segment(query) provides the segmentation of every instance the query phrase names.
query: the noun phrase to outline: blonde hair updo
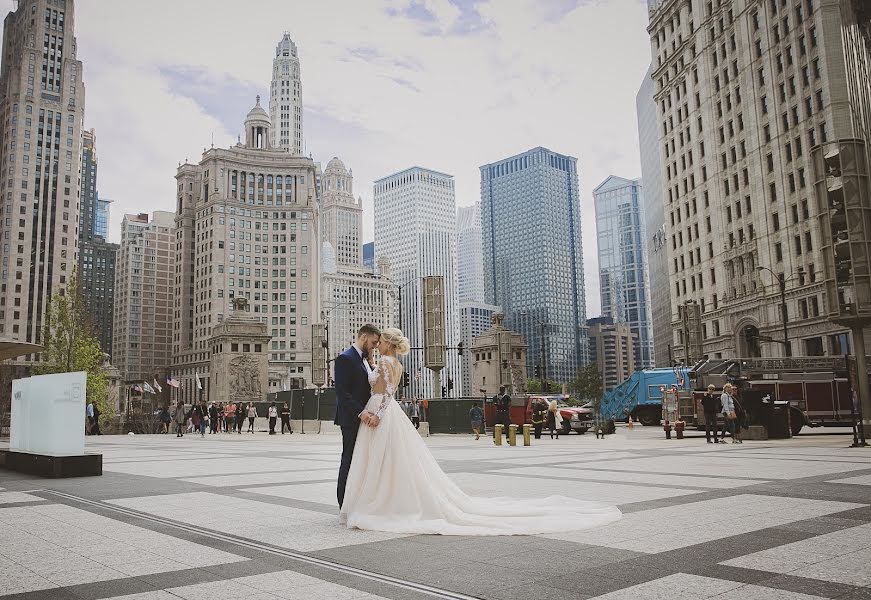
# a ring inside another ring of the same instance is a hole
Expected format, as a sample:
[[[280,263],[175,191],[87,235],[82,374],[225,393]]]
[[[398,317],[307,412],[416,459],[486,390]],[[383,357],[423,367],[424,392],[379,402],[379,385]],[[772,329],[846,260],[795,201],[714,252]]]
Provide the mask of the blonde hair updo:
[[[387,328],[381,332],[381,339],[392,345],[395,349],[397,355],[405,355],[409,353],[410,349],[410,344],[408,339],[403,335],[402,331],[396,328]]]

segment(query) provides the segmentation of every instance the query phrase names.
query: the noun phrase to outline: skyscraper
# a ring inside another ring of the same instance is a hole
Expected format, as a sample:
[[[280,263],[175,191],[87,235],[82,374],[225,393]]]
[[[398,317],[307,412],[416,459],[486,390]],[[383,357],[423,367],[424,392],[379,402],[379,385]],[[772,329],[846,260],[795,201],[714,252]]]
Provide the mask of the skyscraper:
[[[376,272],[374,242],[369,242],[362,245],[362,256],[363,266],[366,271],[374,273]]]
[[[120,372],[122,384],[128,386],[159,378],[170,365],[171,357],[174,262],[174,247],[176,242],[174,214],[166,211],[155,211],[150,221],[148,214],[124,215],[115,281],[113,362]]]
[[[347,169],[342,161],[335,157],[328,164],[321,177],[322,194],[321,198],[322,240],[330,244],[335,254],[336,267],[339,269],[350,266],[356,268],[362,267],[361,244],[362,222],[362,200],[353,198],[353,173]]]
[[[272,147],[285,149],[294,155],[301,156],[304,150],[303,143],[303,115],[300,64],[296,45],[292,40],[289,33],[285,32],[281,40],[276,47],[275,56],[273,60],[272,79],[270,91],[269,112],[272,127],[271,140]]]
[[[484,303],[484,285],[480,202],[476,202],[473,206],[458,207],[457,218],[457,255],[458,277],[458,298],[460,302],[473,302]],[[486,329],[491,325],[488,320]]]
[[[645,75],[636,97],[636,101],[643,193],[645,256],[647,266],[650,316],[655,367],[671,367],[672,333],[669,285],[668,247],[665,236],[665,218],[657,121],[651,66]]]
[[[102,350],[111,355],[113,351],[113,329],[115,270],[118,245],[106,242],[105,238],[108,228],[109,208],[110,200],[99,199],[97,185],[98,166],[95,131],[91,129],[83,132],[83,150],[82,155],[79,236],[78,282],[94,332],[98,339]]]
[[[484,267],[485,301],[503,307],[508,328],[522,333],[529,346],[531,364],[537,364],[544,345],[546,373],[549,379],[567,383],[588,360],[580,206],[577,159],[539,147],[481,167],[481,208]]]
[[[4,21],[2,61],[0,68],[0,104],[3,114],[0,124],[0,162],[3,166],[3,175],[0,179],[0,196],[3,200],[0,236],[3,240],[0,253],[0,334],[30,342],[40,342],[46,305],[52,295],[65,287],[78,262],[78,237],[79,209],[77,196],[80,190],[81,136],[85,97],[81,61],[77,60],[74,32],[74,1],[48,2],[41,0],[21,0]]]
[[[447,347],[454,348],[458,339],[457,293],[456,280],[456,209],[453,176],[419,167],[413,167],[376,181],[374,187],[375,244],[376,258],[387,257],[390,261],[393,282],[401,287],[400,319],[399,325],[414,347],[424,347],[421,279],[426,276],[444,276],[445,339]],[[412,351],[403,362],[412,379],[409,395],[428,396],[440,390],[433,390],[429,371],[423,368],[422,352]],[[447,350],[446,366],[441,373],[442,386],[451,378],[457,383],[460,373],[455,350]]]
[[[593,193],[596,217],[601,306],[603,316],[628,325],[634,339],[632,346],[635,371],[653,367],[653,349],[651,337],[647,272],[645,261],[644,238],[643,194],[640,180],[630,180],[610,175]]]
[[[244,123],[246,141],[227,148],[209,148],[197,164],[182,164],[177,171],[176,255],[173,342],[173,373],[182,386],[173,391],[174,397],[190,401],[196,392],[195,378],[208,373],[211,350],[208,344],[213,328],[230,314],[234,297],[247,299],[251,314],[267,325],[270,336],[268,386],[262,393],[281,390],[286,381],[300,387],[311,382],[311,325],[319,320],[320,219],[316,193],[316,165],[312,160],[271,146],[271,122],[258,97]],[[214,381],[218,374],[209,374],[209,381]]]
[[[870,108],[868,16],[859,14],[864,2],[827,1],[651,3],[649,13],[654,85],[666,221],[665,243],[670,247],[671,320],[675,324],[675,358],[690,363],[701,358],[842,354],[847,351],[845,329],[829,323],[823,311],[822,246],[812,187],[811,147],[831,140],[868,137]],[[677,310],[689,302],[701,310],[700,322],[696,322],[696,310]],[[701,339],[701,349],[687,352],[687,339],[693,349]],[[856,43],[845,52],[845,43]],[[694,315],[681,321],[681,314]]]

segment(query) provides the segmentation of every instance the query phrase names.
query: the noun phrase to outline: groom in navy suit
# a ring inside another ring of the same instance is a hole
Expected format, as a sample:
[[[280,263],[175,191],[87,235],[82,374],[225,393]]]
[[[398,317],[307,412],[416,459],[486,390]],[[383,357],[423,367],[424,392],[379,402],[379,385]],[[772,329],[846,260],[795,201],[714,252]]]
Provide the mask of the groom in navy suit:
[[[343,440],[343,449],[338,477],[337,494],[338,503],[341,509],[344,500],[345,490],[360,422],[369,424],[370,414],[365,408],[371,394],[368,376],[369,370],[367,359],[378,343],[380,332],[374,325],[368,324],[362,326],[358,332],[357,341],[335,359],[334,376],[336,395],[336,409],[334,423],[340,426]]]

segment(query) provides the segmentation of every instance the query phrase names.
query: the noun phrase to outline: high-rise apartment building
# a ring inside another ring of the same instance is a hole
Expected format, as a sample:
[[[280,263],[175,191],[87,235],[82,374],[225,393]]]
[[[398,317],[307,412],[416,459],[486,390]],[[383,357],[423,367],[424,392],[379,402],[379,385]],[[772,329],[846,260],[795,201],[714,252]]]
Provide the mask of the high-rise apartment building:
[[[174,290],[175,234],[175,214],[165,211],[155,211],[150,221],[148,214],[125,215],[122,222],[121,239],[115,278],[113,362],[120,372],[122,385],[134,385],[160,377],[171,364],[172,316]]]
[[[98,166],[95,131],[91,129],[83,132],[82,142],[83,146],[81,176],[79,240],[78,282],[90,321],[103,351],[111,356],[113,351],[114,292],[116,256],[119,245],[106,242],[110,200],[99,199],[97,185]]]
[[[627,380],[636,371],[633,346],[633,334],[628,324],[624,323],[615,323],[611,317],[597,317],[587,321],[589,332],[590,356],[597,366],[602,378],[603,392],[608,392]]]
[[[503,307],[508,328],[522,333],[529,346],[531,364],[538,364],[543,344],[547,378],[566,383],[588,362],[588,353],[579,189],[577,159],[540,147],[481,167],[481,208],[485,295],[486,302]]]
[[[273,60],[272,79],[270,91],[269,112],[272,128],[270,141],[273,148],[284,149],[297,156],[301,156],[304,150],[303,141],[303,122],[302,91],[299,59],[296,45],[286,31],[276,47],[275,56]]]
[[[640,180],[631,180],[615,176],[610,176],[593,191],[596,220],[601,305],[602,315],[611,318],[618,323],[627,323],[634,337],[634,366],[637,371],[653,367],[653,348],[650,321],[647,271],[645,261],[644,233],[643,194]]]
[[[847,350],[843,328],[829,324],[822,310],[821,241],[811,183],[811,147],[841,138],[865,138],[869,122],[868,17],[859,14],[862,2],[830,0],[758,0],[746,2],[650,2],[650,32],[652,45],[654,97],[657,107],[663,195],[670,274],[671,311],[677,360],[711,357],[843,354]],[[701,310],[700,323],[681,318],[680,305],[696,302]],[[686,349],[687,331],[701,331],[702,347],[698,357]],[[785,288],[786,315],[781,314],[781,280]],[[845,39],[857,42],[845,52]],[[785,321],[788,340],[782,339]]]
[[[362,224],[362,200],[353,198],[353,173],[347,169],[342,161],[335,157],[328,164],[321,177],[321,200],[322,240],[330,244],[335,254],[335,264],[338,269],[349,267],[358,268],[362,266],[361,244]]]
[[[74,0],[21,0],[4,21],[2,60],[0,67],[0,171],[0,239],[0,334],[29,342],[39,342],[45,324],[43,320],[50,297],[65,286],[78,262],[78,231],[82,125],[85,99],[82,64],[76,57],[76,40],[74,36]]]
[[[472,389],[472,355],[471,351],[473,340],[482,334],[493,326],[493,315],[501,312],[500,307],[493,306],[483,302],[465,301],[459,301],[459,321],[460,333],[459,338],[464,346],[464,355],[460,358],[461,364],[461,377],[458,383],[460,396],[467,397],[479,395],[480,390]]]
[[[643,193],[645,256],[647,266],[649,303],[654,359],[654,367],[671,367],[672,330],[670,300],[668,248],[665,235],[665,213],[663,203],[663,194],[657,112],[650,67],[645,75],[636,97],[636,102]]]
[[[458,298],[460,302],[471,302],[484,303],[484,287],[482,241],[480,202],[476,202],[473,206],[459,207],[457,213],[457,274]],[[488,321],[487,328],[491,325]]]
[[[213,328],[230,314],[233,298],[246,298],[251,314],[267,325],[270,336],[268,386],[263,392],[280,390],[289,379],[298,386],[311,383],[311,325],[319,320],[319,216],[316,193],[316,165],[312,160],[273,146],[270,120],[258,97],[244,124],[245,140],[228,148],[209,148],[198,164],[185,163],[178,168],[175,255],[175,291],[173,311],[173,373],[182,385],[172,393],[189,402],[196,392],[195,375],[208,373],[211,353],[209,341]]]
[[[393,281],[401,288],[401,297],[399,326],[410,340],[412,347],[424,347],[422,278],[426,276],[443,276],[444,281],[445,339],[447,348],[455,348],[458,340],[458,326],[456,272],[456,213],[454,181],[452,176],[419,167],[413,167],[376,181],[374,187],[375,246],[377,259],[389,258]],[[423,352],[413,351],[404,360],[406,371],[410,373],[411,385],[408,395],[428,396],[440,390],[433,390],[430,372],[423,368]],[[455,350],[449,349],[446,354],[446,366],[441,372],[442,386],[451,378],[457,383],[460,374],[459,363]]]

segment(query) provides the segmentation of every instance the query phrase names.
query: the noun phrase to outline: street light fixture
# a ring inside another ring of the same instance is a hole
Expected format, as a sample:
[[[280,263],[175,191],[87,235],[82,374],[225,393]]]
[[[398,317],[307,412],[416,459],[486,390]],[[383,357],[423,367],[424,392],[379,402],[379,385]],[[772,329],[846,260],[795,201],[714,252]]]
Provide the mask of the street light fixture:
[[[788,278],[782,273],[778,273],[767,267],[760,265],[756,267],[756,271],[760,272],[764,270],[770,272],[774,277],[779,287],[781,299],[781,315],[783,335],[783,342],[785,349],[786,356],[791,358],[792,354],[791,345],[788,338],[787,323],[788,317],[786,299],[786,283],[798,275],[793,275]]]

